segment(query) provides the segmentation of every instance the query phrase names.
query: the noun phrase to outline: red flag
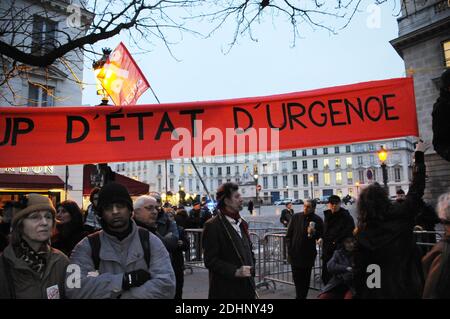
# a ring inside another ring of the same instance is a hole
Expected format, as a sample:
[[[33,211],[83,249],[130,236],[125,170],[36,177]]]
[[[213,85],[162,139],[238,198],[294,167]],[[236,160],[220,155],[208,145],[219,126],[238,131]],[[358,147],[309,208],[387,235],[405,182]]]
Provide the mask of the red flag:
[[[103,87],[111,98],[115,105],[119,105],[123,106],[128,105],[135,105],[138,99],[150,86],[148,82],[140,69],[123,43],[121,42],[115,50],[110,55],[107,60],[107,61],[97,76]]]

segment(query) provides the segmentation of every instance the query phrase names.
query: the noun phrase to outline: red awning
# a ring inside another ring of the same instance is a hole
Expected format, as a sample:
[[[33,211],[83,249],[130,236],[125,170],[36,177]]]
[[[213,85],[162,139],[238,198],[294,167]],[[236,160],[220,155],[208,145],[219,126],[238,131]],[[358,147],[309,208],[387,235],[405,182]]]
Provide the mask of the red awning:
[[[0,188],[26,189],[43,189],[64,188],[64,182],[58,176],[50,175],[34,175],[12,174],[0,174]]]
[[[140,182],[126,176],[116,173],[115,174],[115,182],[123,185],[127,188],[130,195],[132,196],[136,196],[148,194],[149,190],[149,185],[145,183]],[[90,177],[91,173],[95,170],[95,165],[90,164],[84,165],[83,174],[83,196],[89,196],[91,191],[93,187],[91,186]]]

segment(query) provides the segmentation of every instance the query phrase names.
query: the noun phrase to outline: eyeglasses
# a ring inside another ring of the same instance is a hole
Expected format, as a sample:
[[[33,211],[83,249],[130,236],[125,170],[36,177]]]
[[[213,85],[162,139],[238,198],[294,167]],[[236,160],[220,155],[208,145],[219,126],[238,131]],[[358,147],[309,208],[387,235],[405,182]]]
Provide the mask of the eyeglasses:
[[[43,214],[41,213],[35,212],[37,213],[32,213],[25,218],[34,222],[38,222],[39,221],[43,218],[47,220],[53,220],[53,215],[49,212]]]

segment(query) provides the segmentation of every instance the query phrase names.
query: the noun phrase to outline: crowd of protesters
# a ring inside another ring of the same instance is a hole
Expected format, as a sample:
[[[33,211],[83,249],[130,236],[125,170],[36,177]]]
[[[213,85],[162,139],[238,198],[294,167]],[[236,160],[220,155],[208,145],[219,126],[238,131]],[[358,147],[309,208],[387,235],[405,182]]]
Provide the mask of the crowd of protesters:
[[[183,206],[163,205],[160,198],[144,195],[133,201],[124,185],[111,182],[100,188],[94,189],[90,197],[91,204],[84,214],[76,202],[69,200],[54,205],[48,197],[36,194],[29,194],[18,202],[5,205],[1,229],[0,286],[0,298],[33,298],[40,299],[63,298],[104,298],[181,299],[184,279],[184,261],[203,261],[209,272],[209,298],[253,299],[258,297],[254,280],[256,263],[247,222],[239,216],[244,204],[237,183],[224,183],[217,191],[217,206],[213,216],[203,201],[195,201],[189,214]],[[384,188],[376,182],[363,188],[358,199],[356,224],[348,211],[341,206],[341,199],[335,195],[330,195],[323,219],[316,214],[316,201],[305,200],[302,213],[294,213],[291,204],[287,204],[280,220],[287,228],[285,239],[288,261],[291,265],[297,298],[306,299],[318,247],[322,248],[322,278],[324,287],[319,295],[319,299],[382,298],[450,298],[450,192],[439,197],[436,211],[422,200],[425,187],[424,145],[419,141],[414,154],[413,178],[408,192],[398,191],[396,201],[392,202]],[[419,240],[436,245],[430,250],[419,250],[414,232],[433,231],[437,223],[442,223],[445,231],[443,239],[436,243],[436,236],[423,235]],[[200,229],[190,244],[184,229]],[[78,269],[80,279],[78,284],[73,279],[74,269]],[[374,280],[373,265],[380,269],[379,278]]]

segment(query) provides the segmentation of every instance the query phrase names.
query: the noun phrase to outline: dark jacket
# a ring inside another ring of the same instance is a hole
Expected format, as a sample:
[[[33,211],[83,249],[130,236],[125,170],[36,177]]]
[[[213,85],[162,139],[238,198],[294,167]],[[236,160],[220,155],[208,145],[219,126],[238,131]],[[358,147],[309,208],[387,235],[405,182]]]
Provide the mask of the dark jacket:
[[[178,269],[182,271],[184,266],[184,258],[183,251],[187,251],[189,249],[190,245],[190,244],[183,227],[178,226],[179,241],[182,241],[182,244],[180,245],[179,246],[177,242],[177,246],[172,254],[172,264],[175,272],[176,274]]]
[[[292,209],[288,209],[286,208],[281,212],[280,221],[285,227],[287,227],[291,219],[294,214],[294,210]]]
[[[201,219],[201,210],[199,209],[192,209],[189,213],[189,217],[187,222],[188,224],[188,228],[196,229],[201,228],[203,227]]]
[[[324,222],[323,245],[323,258],[326,263],[333,255],[334,251],[340,247],[344,239],[352,236],[355,225],[353,218],[347,210],[341,207],[340,210],[333,214],[330,210],[324,210]]]
[[[418,251],[415,241],[413,231],[416,216],[419,209],[419,204],[423,195],[425,184],[424,152],[415,152],[415,165],[413,171],[413,179],[404,202],[391,204],[382,221],[373,221],[363,230],[357,234],[357,248],[355,252],[355,286],[358,298],[386,298],[390,299],[399,298],[420,298],[422,294],[423,278]],[[367,273],[367,267],[372,264],[377,264],[381,270],[381,287],[369,289],[366,284],[367,277],[372,274]]]
[[[56,228],[56,234],[52,238],[52,244],[51,246],[61,251],[69,257],[73,249],[88,233],[84,230],[82,226],[77,229],[74,228],[69,225],[70,222],[66,224],[58,224]]]
[[[323,231],[323,221],[319,216],[313,213],[306,215],[303,213],[299,213],[293,215],[288,227],[285,238],[288,251],[289,262],[296,267],[313,267],[315,259],[317,255],[316,244],[316,240],[322,237]],[[311,221],[316,223],[315,227],[316,231],[310,239],[307,233],[307,229]]]
[[[432,249],[422,260],[423,269],[426,279],[423,292],[423,298],[429,299],[442,298],[450,299],[450,275],[448,274],[450,265],[450,237],[448,234],[444,239],[435,245]],[[443,289],[440,292],[439,285],[442,284]],[[444,269],[445,273],[443,274],[440,272]]]
[[[450,71],[448,70],[446,71],[447,75],[446,80],[441,78],[441,79],[447,83],[443,83],[440,91],[440,95],[433,107],[432,115],[433,145],[436,152],[447,161],[450,161],[450,127],[449,123],[450,119],[450,92],[447,90],[450,85]]]
[[[204,262],[209,271],[209,299],[255,299],[254,281],[254,277],[239,278],[234,276],[237,269],[244,265],[251,266],[255,266],[255,260],[253,254],[251,241],[242,224],[240,226],[242,239],[230,223],[223,214],[219,212],[216,216],[209,220],[205,225],[202,238],[204,250]],[[234,248],[235,246],[241,257],[240,257]]]
[[[253,211],[254,206],[253,201],[249,201],[248,204],[248,211],[251,212]]]
[[[328,292],[342,285],[346,286],[350,290],[354,291],[353,286],[353,276],[352,272],[347,270],[348,267],[353,267],[353,262],[352,253],[347,251],[343,248],[335,251],[332,258],[327,262],[327,268],[332,277],[326,286],[322,289],[322,293]]]
[[[8,286],[8,281],[5,272],[4,258],[5,258],[11,272],[12,285],[14,285],[15,295],[17,299],[48,299],[50,291],[59,291],[59,298],[65,298],[65,286],[66,268],[69,263],[68,258],[61,252],[55,249],[49,247],[45,269],[42,276],[36,272],[32,270],[26,262],[16,256],[14,248],[10,245],[3,251],[4,257],[0,255],[0,299],[10,298],[10,292]],[[57,287],[57,289],[53,289],[49,287]]]

